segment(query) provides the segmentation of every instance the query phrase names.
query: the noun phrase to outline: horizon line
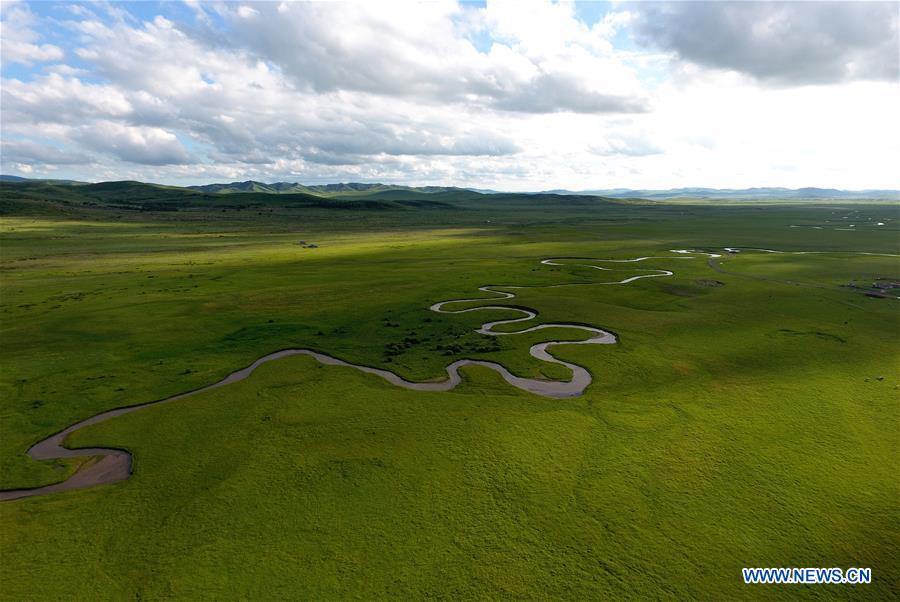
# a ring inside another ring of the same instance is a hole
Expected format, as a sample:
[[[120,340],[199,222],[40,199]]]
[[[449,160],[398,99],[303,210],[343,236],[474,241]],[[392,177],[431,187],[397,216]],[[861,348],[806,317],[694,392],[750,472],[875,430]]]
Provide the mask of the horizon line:
[[[840,188],[820,186],[804,186],[795,188],[784,186],[769,186],[761,185],[742,187],[717,187],[696,185],[661,188],[639,188],[622,186],[602,188],[585,188],[573,189],[556,187],[536,190],[518,191],[473,185],[437,184],[413,184],[379,181],[351,180],[322,182],[313,184],[294,180],[277,180],[269,182],[255,179],[223,181],[215,181],[197,184],[171,184],[149,181],[130,179],[96,180],[80,180],[69,178],[32,177],[9,174],[0,174],[0,181],[17,181],[71,182],[82,184],[96,184],[120,182],[135,182],[143,184],[179,188],[189,188],[218,185],[241,184],[250,182],[269,186],[277,184],[292,184],[307,187],[346,185],[389,186],[411,188],[453,188],[462,190],[522,194],[535,194],[561,192],[578,193],[603,192],[660,192],[686,190],[730,191],[773,190],[799,191],[806,190],[833,190],[843,192],[891,192],[900,194],[900,188]]]

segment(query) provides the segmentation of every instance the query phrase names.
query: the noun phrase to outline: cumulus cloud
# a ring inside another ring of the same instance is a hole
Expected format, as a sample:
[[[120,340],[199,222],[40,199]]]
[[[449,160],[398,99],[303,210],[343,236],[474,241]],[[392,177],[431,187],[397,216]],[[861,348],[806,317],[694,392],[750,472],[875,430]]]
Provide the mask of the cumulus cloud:
[[[83,152],[63,149],[29,140],[0,140],[0,153],[3,157],[4,162],[24,164],[71,165],[83,165],[91,162],[91,157]]]
[[[75,128],[71,134],[72,139],[93,150],[112,153],[120,159],[126,161],[151,165],[184,164],[190,162],[189,155],[175,135],[159,128],[140,126],[128,126],[113,122],[101,121],[86,127]]]
[[[22,119],[44,122],[71,123],[94,117],[122,117],[132,113],[132,106],[123,92],[110,85],[86,84],[76,77],[65,77],[55,72],[27,83],[19,80],[9,80],[4,82],[0,95],[4,111],[11,113]]]
[[[775,85],[816,84],[856,80],[880,80],[897,82],[900,77],[900,57],[898,35],[899,4],[895,2],[777,2],[694,2],[638,3],[628,7],[634,14],[635,35],[639,41],[674,53],[678,58],[705,66],[738,71]]]
[[[15,63],[30,65],[37,63],[62,59],[64,55],[63,50],[54,44],[39,44],[40,36],[34,29],[35,17],[26,5],[8,2],[2,2],[0,6],[0,60],[4,65]]]
[[[547,113],[569,111],[579,113],[640,113],[648,110],[648,102],[641,98],[611,95],[595,90],[585,90],[581,78],[568,74],[542,74],[534,78],[516,94],[497,99],[494,106],[501,109],[531,113]]]
[[[486,126],[458,122],[443,108],[421,108],[413,101],[384,100],[378,97],[351,96],[341,91],[319,94],[298,92],[280,72],[239,51],[208,48],[160,18],[136,28],[122,21],[109,24],[91,18],[72,23],[83,43],[76,53],[94,66],[92,73],[110,83],[86,84],[68,69],[55,67],[47,74],[28,82],[5,80],[1,96],[8,130],[19,132],[56,125],[55,133],[92,150],[111,154],[122,160],[150,165],[179,164],[188,160],[188,155],[172,132],[178,131],[211,148],[214,160],[272,165],[278,158],[333,165],[356,165],[375,155],[458,156],[504,155],[517,152],[517,144]]]
[[[489,11],[478,18],[454,1],[421,3],[358,3],[328,2],[260,3],[253,8],[221,6],[219,10],[235,34],[226,38],[209,31],[205,37],[210,43],[229,46],[279,67],[299,88],[316,92],[347,90],[436,102],[455,102],[535,113],[566,111],[589,113],[646,111],[646,101],[635,97],[640,91],[626,72],[607,59],[611,49],[599,30],[593,33],[577,21],[568,6],[536,1],[525,10],[510,2],[491,3]],[[486,52],[480,52],[466,34],[512,20]],[[549,36],[541,14],[552,15],[564,34],[573,29],[580,35],[555,48],[545,43]],[[574,77],[561,66],[576,57],[583,68]]]
[[[176,183],[247,179],[323,182],[342,180],[448,184],[511,189],[767,185],[888,187],[900,138],[895,108],[900,99],[880,44],[896,43],[896,15],[879,4],[869,8],[742,4],[614,5],[597,23],[585,23],[570,2],[489,2],[485,7],[445,0],[421,3],[219,3],[189,2],[188,11],[167,2],[152,5],[161,15],[149,17],[129,13],[129,5],[90,4],[31,12],[26,4],[14,20],[5,4],[3,39],[34,45],[13,69],[4,65],[0,88],[2,168],[83,179],[138,179]],[[887,30],[860,16],[867,11],[895,19]],[[633,47],[629,35],[660,48]],[[789,84],[822,82],[828,90]]]

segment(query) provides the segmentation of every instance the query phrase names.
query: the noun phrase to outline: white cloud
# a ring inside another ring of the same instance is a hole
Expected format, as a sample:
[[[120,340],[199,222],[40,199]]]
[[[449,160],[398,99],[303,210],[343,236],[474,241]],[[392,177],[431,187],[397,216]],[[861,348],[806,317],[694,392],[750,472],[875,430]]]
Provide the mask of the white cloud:
[[[130,126],[108,121],[98,121],[86,127],[75,128],[71,134],[70,138],[95,151],[112,153],[120,159],[129,162],[153,165],[184,164],[189,162],[188,154],[175,135],[161,128],[141,126]]]
[[[214,150],[216,160],[228,162],[274,163],[278,157],[300,159],[312,163],[355,165],[375,155],[489,155],[514,153],[517,145],[490,127],[488,118],[455,124],[453,111],[441,106],[421,106],[413,100],[383,98],[379,95],[333,91],[319,94],[298,92],[280,71],[238,50],[209,48],[177,29],[166,19],[158,18],[137,28],[122,22],[108,25],[96,20],[83,20],[74,25],[84,44],[76,53],[94,65],[94,73],[112,82],[108,84],[85,84],[76,77],[65,77],[55,72],[28,83],[10,79],[3,88],[4,108],[16,116],[15,123],[70,124],[98,118],[104,122],[82,130],[108,132],[115,117],[127,124],[179,131]],[[186,158],[170,148],[164,153],[137,151],[132,143],[120,147],[111,145],[109,151],[126,160],[151,163],[180,162]],[[101,151],[98,138],[81,134],[77,140]]]
[[[884,80],[896,83],[900,77],[900,58],[898,32],[900,5],[896,2],[810,1],[773,2],[720,1],[702,2],[636,3],[633,8],[638,39],[673,52],[681,59],[712,67],[740,71],[766,82],[783,85],[861,80]]]
[[[181,23],[170,12],[142,23],[120,6],[71,12],[69,55],[55,55],[25,78],[5,77],[2,82],[3,168],[58,169],[80,179],[136,179],[189,183],[223,179],[298,180],[302,181],[373,180],[518,189],[704,186],[807,185],[866,188],[896,186],[890,162],[898,157],[897,81],[848,81],[843,75],[816,87],[792,86],[790,76],[773,86],[759,69],[790,74],[786,49],[777,47],[768,66],[765,53],[731,49],[742,65],[723,68],[669,47],[662,51],[617,47],[629,32],[645,34],[648,6],[618,6],[592,26],[579,21],[570,2],[489,2],[485,9],[446,0],[428,3],[189,3],[195,21]],[[24,6],[26,19],[4,17],[4,45],[12,22],[18,28],[10,37],[40,47],[41,22]],[[877,73],[880,63],[854,49],[857,73]],[[723,11],[717,5],[698,3],[692,13],[716,23]],[[800,28],[810,33],[822,29],[839,41],[835,28],[812,21]],[[803,66],[810,55],[798,41],[797,61]],[[847,53],[826,51],[825,66]],[[727,36],[712,36],[712,44],[728,46]],[[868,28],[844,24],[841,32]],[[771,27],[761,18],[756,29]]]
[[[473,21],[457,3],[444,1],[423,3],[261,3],[255,6],[260,18],[249,19],[241,6],[235,12],[226,5],[219,9],[235,31],[224,43],[279,67],[300,88],[317,92],[347,90],[436,102],[453,102],[527,112],[634,112],[646,110],[634,78],[607,56],[611,45],[598,33],[582,27],[571,12],[561,13],[560,5],[543,2],[529,4],[529,10],[521,10],[521,4],[492,3],[480,20],[483,27],[494,27],[498,35],[488,53],[479,52],[465,34],[472,33]],[[210,33],[209,38],[218,44],[224,41]],[[580,69],[573,77],[574,61]],[[544,12],[554,19],[541,20]],[[553,23],[557,31],[546,30]],[[565,93],[556,92],[561,85]]]
[[[20,164],[65,165],[82,165],[90,163],[91,159],[86,153],[79,151],[73,151],[42,144],[29,140],[1,140],[0,145],[0,152],[6,162]]]
[[[6,80],[0,92],[4,110],[22,120],[26,119],[41,122],[72,123],[91,117],[123,117],[129,115],[133,109],[125,94],[113,85],[86,84],[76,77],[65,77],[56,73],[52,73],[28,83],[17,80]]]
[[[60,47],[50,44],[39,44],[40,36],[34,29],[36,18],[26,5],[17,3],[4,2],[0,4],[0,49],[0,59],[3,65],[15,63],[26,65],[63,59],[64,53]]]

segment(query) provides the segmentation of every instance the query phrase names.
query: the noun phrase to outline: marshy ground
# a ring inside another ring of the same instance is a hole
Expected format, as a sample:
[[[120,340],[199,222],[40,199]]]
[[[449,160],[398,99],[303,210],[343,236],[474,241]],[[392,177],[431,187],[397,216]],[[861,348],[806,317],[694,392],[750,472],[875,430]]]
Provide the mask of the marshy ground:
[[[0,424],[0,486],[37,487],[66,479],[80,460],[35,462],[25,454],[30,445],[84,418],[122,405],[151,401],[208,384],[276,349],[306,347],[420,382],[441,378],[448,363],[466,358],[499,363],[519,377],[556,380],[571,378],[570,369],[531,357],[529,347],[549,338],[546,331],[496,337],[477,332],[484,322],[521,318],[519,310],[440,314],[428,309],[438,300],[472,298],[483,284],[517,285],[514,299],[447,306],[453,310],[488,304],[531,308],[539,315],[527,324],[497,324],[497,332],[556,321],[595,326],[617,334],[617,345],[555,346],[553,355],[589,371],[594,380],[581,396],[555,400],[520,391],[483,366],[461,368],[462,384],[448,392],[409,391],[348,367],[323,365],[306,356],[266,363],[245,380],[78,430],[68,446],[126,448],[134,457],[134,474],[118,484],[0,503],[3,596],[13,599],[454,597],[556,597],[745,598],[741,566],[872,566],[871,586],[762,588],[765,596],[889,598],[898,595],[898,471],[898,301],[845,286],[898,280],[900,269],[897,254],[896,206],[641,204],[559,199],[440,199],[441,206],[410,206],[388,199],[328,206],[287,201],[258,206],[242,195],[201,203],[179,200],[178,211],[123,209],[121,203],[23,195],[4,186],[0,232],[3,420]],[[628,259],[663,256],[599,273],[587,259],[539,263],[547,257]],[[645,269],[671,271],[673,276],[637,279],[622,287],[594,284],[646,274]],[[671,248],[720,252],[721,258],[679,259]],[[855,231],[790,225],[833,223],[852,214]],[[723,246],[827,253],[724,252]]]

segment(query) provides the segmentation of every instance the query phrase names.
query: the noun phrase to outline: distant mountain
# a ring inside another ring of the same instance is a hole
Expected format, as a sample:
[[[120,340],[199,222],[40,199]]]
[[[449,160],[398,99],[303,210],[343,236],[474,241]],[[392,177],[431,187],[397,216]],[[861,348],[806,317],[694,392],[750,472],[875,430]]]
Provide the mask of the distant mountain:
[[[295,183],[280,182],[272,184],[268,184],[251,180],[242,182],[218,183],[195,186],[189,186],[186,188],[206,193],[266,193],[277,194],[297,192],[302,193],[310,192],[302,185]]]
[[[482,194],[500,194],[504,192],[493,189],[474,188],[466,188],[465,190]]]
[[[661,200],[681,198],[748,200],[786,200],[845,199],[900,200],[900,190],[844,190],[825,188],[807,188],[793,189],[777,187],[761,187],[741,189],[722,189],[699,187],[687,187],[661,190],[624,188],[580,190],[557,189],[523,194],[550,194],[559,195],[598,196],[617,199],[640,198],[651,200]],[[306,185],[288,182],[264,183],[250,180],[243,182],[221,183],[187,187],[191,189],[208,193],[227,193],[260,192],[277,194],[298,193],[314,194],[324,196],[355,196],[368,195],[379,196],[390,193],[435,194],[449,192],[470,192],[482,194],[505,194],[501,191],[489,189],[434,186],[417,187],[376,183],[343,183],[320,185]]]
[[[294,182],[284,182],[266,183],[249,180],[249,181],[189,186],[186,188],[200,192],[225,194],[238,193],[259,192],[275,194],[291,194],[298,193],[313,194],[322,196],[373,195],[387,192],[408,191],[420,194],[432,194],[458,190],[469,190],[450,187],[435,186],[415,187],[377,183],[342,183],[319,185],[305,185]]]
[[[882,200],[900,200],[900,190],[846,190],[819,188],[814,187],[794,189],[775,187],[760,187],[741,189],[721,189],[696,187],[659,190],[621,189],[585,190],[581,191],[553,190],[546,192],[564,195],[594,195],[612,198],[641,198],[651,200],[659,200],[681,198],[699,198],[745,200],[773,200],[836,199],[857,200],[861,199]]]
[[[481,196],[471,192],[436,194],[423,198],[424,194],[407,191],[381,192],[368,195],[364,193],[342,196],[316,195],[305,193],[276,194],[258,191],[230,194],[211,193],[180,187],[160,185],[135,181],[115,181],[78,185],[62,185],[27,179],[0,180],[0,215],[29,214],[71,214],[85,211],[148,212],[247,211],[258,212],[264,209],[284,211],[299,209],[332,210],[430,210],[441,209],[454,210],[459,208],[455,203],[467,201],[469,196]]]
[[[0,181],[7,182],[36,182],[60,185],[81,185],[88,183],[86,182],[62,179],[38,179],[28,178],[12,175],[6,175],[0,174]]]
[[[778,187],[759,187],[740,189],[722,189],[698,187],[667,189],[629,189],[625,188],[578,190],[558,189],[527,193],[515,193],[521,195],[549,195],[657,200],[680,199],[769,200],[876,200],[900,201],[900,190],[871,189],[867,190],[846,190],[812,187],[793,189]],[[183,187],[187,190],[207,194],[261,193],[266,194],[296,194],[315,195],[321,197],[414,199],[426,195],[434,196],[449,193],[460,195],[502,195],[511,193],[489,189],[440,186],[428,186],[418,187],[377,183],[341,183],[317,185],[306,185],[295,182],[281,182],[267,183],[251,180],[241,182],[217,183]],[[42,183],[58,185],[88,185],[90,183],[68,180],[33,179],[10,175],[0,175],[0,181]]]

